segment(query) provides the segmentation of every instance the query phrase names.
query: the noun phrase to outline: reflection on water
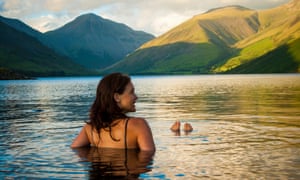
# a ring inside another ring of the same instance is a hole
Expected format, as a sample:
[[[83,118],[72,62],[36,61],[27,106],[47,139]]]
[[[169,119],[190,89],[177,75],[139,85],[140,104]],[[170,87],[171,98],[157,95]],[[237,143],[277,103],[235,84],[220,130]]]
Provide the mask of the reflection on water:
[[[160,160],[155,162],[156,168],[151,172],[173,179],[207,178],[220,179],[284,179],[288,178],[299,179],[300,157],[300,75],[247,75],[243,76],[237,75],[218,76],[181,76],[152,78],[148,81],[142,78],[135,80],[139,97],[138,115],[142,116],[146,114],[152,125],[157,142],[164,145],[159,147],[156,155]],[[178,138],[168,129],[175,120],[180,120],[184,122],[189,122],[193,125],[195,130],[189,135],[182,133]]]
[[[152,162],[153,152],[132,150],[128,149],[128,150],[117,149],[101,148],[103,149],[91,147],[93,148],[80,148],[76,149],[78,155],[82,161],[86,161],[91,162],[91,167],[89,171],[89,179],[99,179],[103,178],[116,179],[138,179],[141,173],[145,173],[151,171],[152,167]]]
[[[157,148],[153,161],[149,160],[140,160],[137,152],[128,155],[130,162],[130,170],[138,168],[139,179],[193,179],[197,178],[228,179],[300,179],[300,75],[296,74],[288,75],[212,75],[190,76],[135,76],[133,79],[138,97],[136,116],[146,117],[152,129]],[[95,97],[95,91],[99,78],[94,77],[82,78],[47,78],[25,81],[0,81],[0,179],[22,178],[87,179],[102,172],[94,169],[103,169],[111,166],[105,166],[106,162],[116,159],[111,167],[118,167],[112,172],[121,173],[127,172],[123,162],[126,158],[125,154],[112,151],[108,153],[98,149],[89,149],[73,150],[69,148],[70,143],[87,119],[89,108]],[[193,133],[177,136],[168,129],[175,120],[192,123],[194,129]]]

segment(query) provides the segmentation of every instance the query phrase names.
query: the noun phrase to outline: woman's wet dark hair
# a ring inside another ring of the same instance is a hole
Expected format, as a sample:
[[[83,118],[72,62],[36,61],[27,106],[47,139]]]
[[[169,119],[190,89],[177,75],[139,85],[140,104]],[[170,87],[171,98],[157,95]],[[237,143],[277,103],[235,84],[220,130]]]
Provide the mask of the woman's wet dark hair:
[[[114,98],[114,93],[122,94],[126,88],[127,84],[131,82],[130,76],[120,73],[113,73],[104,77],[99,83],[97,88],[96,97],[94,102],[91,107],[89,117],[90,115],[90,119],[87,123],[91,125],[92,129],[96,129],[100,137],[100,130],[104,128],[109,128],[110,134],[111,135],[111,128],[114,124],[113,121],[117,119],[127,118],[126,114],[120,109],[116,102]],[[112,136],[111,136],[114,141],[115,140]]]

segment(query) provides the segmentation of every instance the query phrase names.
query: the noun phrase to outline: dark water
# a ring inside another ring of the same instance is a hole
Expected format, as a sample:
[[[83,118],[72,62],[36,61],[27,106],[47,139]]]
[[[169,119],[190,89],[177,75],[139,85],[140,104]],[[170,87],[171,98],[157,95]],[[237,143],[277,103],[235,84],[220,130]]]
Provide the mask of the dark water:
[[[0,81],[0,179],[36,178],[49,179],[89,179],[100,175],[121,176],[131,174],[130,178],[151,179],[262,179],[300,179],[300,74],[289,74],[287,75],[225,75],[181,76],[135,76],[133,79],[139,99],[137,103],[137,112],[133,115],[145,117],[148,121],[153,131],[157,149],[154,156],[142,154],[138,152],[117,152],[113,150],[85,149],[73,150],[68,147],[87,118],[89,108],[95,96],[95,91],[99,78],[42,78],[37,80],[17,81]],[[174,134],[168,129],[175,120],[192,123],[194,130],[191,134],[180,133],[180,136]]]

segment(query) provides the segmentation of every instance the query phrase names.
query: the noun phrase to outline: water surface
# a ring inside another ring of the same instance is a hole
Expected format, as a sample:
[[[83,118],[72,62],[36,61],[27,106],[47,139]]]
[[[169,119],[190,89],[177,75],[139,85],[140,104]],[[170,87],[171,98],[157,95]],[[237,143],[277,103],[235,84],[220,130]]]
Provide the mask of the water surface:
[[[154,157],[139,167],[138,175],[140,179],[195,179],[199,178],[228,179],[300,179],[300,74],[289,74],[287,75],[210,75],[188,76],[132,76],[138,97],[137,112],[130,115],[145,117],[151,126],[157,148]],[[98,169],[103,169],[103,162],[100,157],[108,157],[104,151],[100,153],[94,149],[82,150],[73,150],[69,148],[70,143],[87,119],[89,108],[95,97],[95,90],[100,77],[76,77],[72,78],[39,78],[38,80],[0,81],[0,178],[21,178],[86,179],[93,177],[96,163]],[[182,131],[180,135],[172,133],[169,129],[175,120],[179,120],[183,123],[188,122],[194,126],[194,132],[187,134]],[[113,155],[122,153],[110,153],[118,162],[124,162],[124,156],[120,157]],[[139,158],[126,158],[135,164],[139,164]],[[127,168],[119,163],[119,172]],[[137,152],[129,157],[139,157]]]

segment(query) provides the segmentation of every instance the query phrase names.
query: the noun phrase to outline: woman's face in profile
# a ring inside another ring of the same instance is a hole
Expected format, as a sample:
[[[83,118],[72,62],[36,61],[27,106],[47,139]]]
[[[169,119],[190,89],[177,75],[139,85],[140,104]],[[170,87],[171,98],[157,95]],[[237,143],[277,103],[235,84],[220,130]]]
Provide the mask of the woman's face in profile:
[[[133,82],[129,82],[126,86],[124,92],[121,94],[116,93],[115,97],[117,104],[120,108],[121,109],[125,112],[135,112],[136,110],[135,105],[136,99],[137,101],[137,96],[136,96],[134,87],[132,83]]]

